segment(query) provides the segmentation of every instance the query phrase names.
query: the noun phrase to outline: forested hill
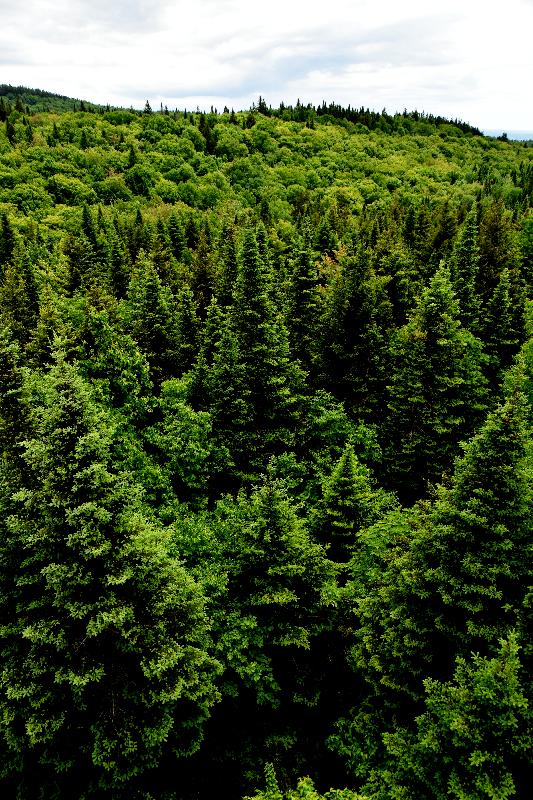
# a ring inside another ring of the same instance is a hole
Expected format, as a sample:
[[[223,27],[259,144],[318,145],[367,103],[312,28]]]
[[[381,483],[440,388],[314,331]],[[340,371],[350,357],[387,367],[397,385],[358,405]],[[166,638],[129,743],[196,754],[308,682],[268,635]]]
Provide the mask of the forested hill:
[[[531,739],[531,429],[533,398],[531,286],[533,275],[533,151],[523,143],[485,138],[469,124],[408,112],[392,116],[334,106],[268,108],[262,99],[250,112],[199,113],[97,108],[33,107],[27,94],[0,99],[0,789],[6,798],[202,800],[305,800],[526,800]]]

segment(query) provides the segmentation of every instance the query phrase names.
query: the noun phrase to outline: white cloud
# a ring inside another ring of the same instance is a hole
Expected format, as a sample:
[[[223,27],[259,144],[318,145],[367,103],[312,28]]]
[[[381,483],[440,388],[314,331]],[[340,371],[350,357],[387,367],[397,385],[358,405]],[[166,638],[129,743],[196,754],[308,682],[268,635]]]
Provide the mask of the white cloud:
[[[262,0],[159,0],[33,0],[17,5],[0,0],[0,61],[2,82],[28,85],[101,102],[140,106],[148,97],[154,106],[161,100],[170,107],[222,105],[246,108],[261,93],[271,103],[326,100],[393,111],[407,107],[460,117],[480,126],[533,129],[533,112],[528,102],[533,61],[529,39],[533,21],[531,0],[508,0],[504,6],[491,0],[448,0],[439,3],[426,0],[328,0]]]

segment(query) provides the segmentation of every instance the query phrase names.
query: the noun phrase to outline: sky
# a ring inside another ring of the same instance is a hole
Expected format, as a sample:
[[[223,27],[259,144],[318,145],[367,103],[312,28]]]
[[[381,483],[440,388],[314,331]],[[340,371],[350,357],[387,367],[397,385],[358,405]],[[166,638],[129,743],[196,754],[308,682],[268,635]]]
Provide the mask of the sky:
[[[533,0],[297,0],[66,0],[0,0],[0,83],[29,86],[95,102],[141,108],[147,99],[155,109],[161,102],[169,108],[247,108],[262,95],[269,104],[325,101],[392,112],[416,109],[470,122],[484,130],[533,131],[533,47]]]

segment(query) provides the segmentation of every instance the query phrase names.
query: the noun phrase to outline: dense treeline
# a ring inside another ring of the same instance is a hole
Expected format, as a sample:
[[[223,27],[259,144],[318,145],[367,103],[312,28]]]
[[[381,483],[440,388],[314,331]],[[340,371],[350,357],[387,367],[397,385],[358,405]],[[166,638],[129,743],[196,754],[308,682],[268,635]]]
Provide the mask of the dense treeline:
[[[531,734],[531,423],[533,399],[531,320],[533,163],[525,145],[486,139],[470,126],[414,113],[391,117],[329,106],[268,109],[262,100],[250,112],[199,113],[110,110],[31,113],[22,101],[4,108],[0,141],[0,742],[0,779],[4,796],[20,798],[220,798],[387,800],[525,798]]]

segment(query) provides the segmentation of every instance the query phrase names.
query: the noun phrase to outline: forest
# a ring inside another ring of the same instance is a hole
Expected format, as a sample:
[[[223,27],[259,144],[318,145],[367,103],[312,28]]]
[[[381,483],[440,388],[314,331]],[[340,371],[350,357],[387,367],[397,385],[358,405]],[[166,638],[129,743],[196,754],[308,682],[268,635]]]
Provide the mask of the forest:
[[[485,137],[470,124],[416,112],[390,114],[329,104],[268,107],[263,98],[247,111],[135,110],[100,106],[33,90],[1,86],[0,109],[0,792],[17,800],[449,800],[525,800],[530,794],[533,581],[531,568],[533,369],[533,151],[530,143]]]

